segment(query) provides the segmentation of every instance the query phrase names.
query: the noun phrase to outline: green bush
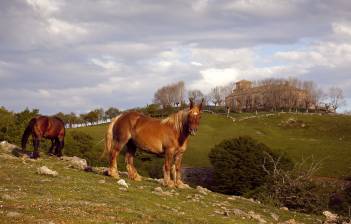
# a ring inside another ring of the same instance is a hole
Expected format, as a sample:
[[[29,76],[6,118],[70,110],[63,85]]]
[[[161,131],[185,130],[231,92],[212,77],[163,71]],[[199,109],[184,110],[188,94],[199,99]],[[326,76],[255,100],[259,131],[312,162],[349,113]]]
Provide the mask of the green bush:
[[[81,131],[77,131],[76,130],[69,132],[70,133],[66,136],[65,141],[64,154],[70,156],[75,156],[82,157],[86,159],[90,159],[90,153],[92,150],[94,143],[93,145],[93,140],[92,136]]]
[[[215,191],[227,194],[233,194],[240,195],[247,194],[258,189],[261,186],[267,182],[267,172],[263,169],[263,165],[267,158],[267,155],[271,155],[274,159],[280,157],[271,151],[266,145],[259,143],[250,137],[240,137],[222,141],[222,142],[212,148],[210,153],[209,158],[214,170],[214,186],[210,188]],[[288,159],[282,156],[280,166],[286,168],[292,167],[292,162]],[[266,169],[270,170],[273,168],[271,164],[267,164]]]
[[[24,131],[30,120],[31,119],[39,114],[39,110],[35,109],[34,108],[31,112],[28,108],[23,111],[18,113],[11,112],[7,110],[3,107],[0,107],[0,141],[6,140],[7,141],[11,143],[19,145],[21,142],[21,138]]]

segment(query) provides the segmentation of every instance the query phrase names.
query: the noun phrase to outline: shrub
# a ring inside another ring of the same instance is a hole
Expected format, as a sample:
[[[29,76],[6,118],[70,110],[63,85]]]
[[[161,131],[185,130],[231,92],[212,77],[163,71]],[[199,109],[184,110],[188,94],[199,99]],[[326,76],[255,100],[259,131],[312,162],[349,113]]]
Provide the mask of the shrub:
[[[273,168],[271,171],[265,169],[268,175],[267,181],[264,186],[260,189],[261,191],[256,195],[261,201],[273,203],[276,206],[280,207],[284,206],[296,211],[308,213],[317,213],[328,209],[328,200],[334,188],[332,185],[325,182],[317,182],[312,179],[321,164],[315,162],[311,159],[303,160],[295,164],[294,168],[290,170],[284,170],[278,167],[277,165],[279,161],[271,157],[270,156],[268,163],[272,164]]]
[[[345,216],[346,216],[350,217],[351,209],[351,184],[349,183],[348,183],[339,190],[332,194],[329,201],[329,207],[334,211]]]
[[[89,156],[87,156],[91,150],[93,146],[93,139],[90,135],[83,132],[74,130],[74,131],[69,132],[69,133],[66,137],[65,154],[72,156],[84,157],[86,158]]]
[[[262,167],[269,154],[274,158],[280,157],[276,154],[275,154],[265,145],[256,141],[250,137],[240,137],[222,141],[222,142],[212,148],[210,153],[209,158],[214,170],[214,186],[210,188],[215,191],[227,194],[235,194],[240,195],[247,194],[257,189],[261,186],[266,183],[268,174]],[[292,167],[292,162],[285,157],[281,157],[280,162],[281,160],[280,166],[284,168]],[[268,164],[265,169],[270,170],[274,168]]]

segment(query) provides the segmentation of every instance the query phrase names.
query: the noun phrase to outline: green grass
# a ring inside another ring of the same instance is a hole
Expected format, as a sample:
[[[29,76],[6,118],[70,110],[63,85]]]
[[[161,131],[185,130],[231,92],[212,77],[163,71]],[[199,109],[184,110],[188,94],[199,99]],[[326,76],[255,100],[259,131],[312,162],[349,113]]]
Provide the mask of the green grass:
[[[67,163],[57,159],[44,156],[36,161],[9,156],[0,149],[0,223],[127,223],[257,223],[257,221],[239,216],[231,212],[227,215],[216,214],[215,211],[223,211],[223,207],[229,210],[239,209],[247,213],[251,211],[261,215],[268,223],[275,222],[271,216],[271,212],[279,215],[279,221],[284,221],[293,218],[300,223],[316,223],[319,217],[286,211],[241,199],[229,200],[227,196],[215,193],[201,196],[199,201],[192,200],[198,192],[194,189],[181,190],[176,189],[173,196],[162,196],[152,193],[155,188],[161,185],[151,180],[145,180],[138,182],[127,181],[130,186],[127,191],[121,190],[115,179],[93,173],[89,173],[69,168]],[[36,169],[44,165],[60,173],[56,178],[37,174]],[[9,217],[10,213],[17,212],[19,216]],[[171,190],[163,188],[166,192]],[[99,183],[102,179],[105,183]]]
[[[319,171],[318,175],[336,177],[344,176],[350,174],[349,158],[351,158],[351,116],[329,115],[283,114],[277,115],[270,117],[263,117],[234,122],[230,119],[222,115],[215,115],[204,113],[201,122],[199,130],[196,136],[190,138],[189,146],[184,156],[183,165],[195,167],[209,167],[208,153],[214,145],[227,138],[236,137],[245,135],[250,136],[265,144],[274,150],[286,153],[292,160],[297,161],[312,156],[317,161],[322,161],[322,167]],[[96,144],[93,148],[93,150],[103,151],[103,144],[102,140],[106,129],[106,125],[101,125],[92,127],[85,127],[74,130],[79,130],[92,135]],[[292,117],[305,123],[307,127],[288,127],[280,124]],[[238,118],[253,115],[251,114],[233,114]]]

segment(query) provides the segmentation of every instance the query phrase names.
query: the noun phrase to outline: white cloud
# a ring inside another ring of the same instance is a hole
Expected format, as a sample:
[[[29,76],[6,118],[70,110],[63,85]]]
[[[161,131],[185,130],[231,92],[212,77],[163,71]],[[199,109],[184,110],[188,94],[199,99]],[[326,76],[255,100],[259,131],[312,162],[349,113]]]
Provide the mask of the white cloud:
[[[93,64],[106,70],[109,70],[114,72],[116,71],[121,71],[120,64],[116,63],[113,59],[110,59],[108,58],[104,60],[96,58],[92,58],[91,61]]]
[[[351,36],[351,25],[347,24],[337,23],[332,23],[332,26],[333,30],[336,34],[340,34],[344,35]]]
[[[292,1],[281,1],[278,3],[274,0],[259,1],[253,0],[238,0],[236,1],[232,1],[226,4],[225,3],[225,8],[229,10],[231,10],[235,12],[247,13],[253,15],[261,16],[266,17],[276,17],[287,16],[293,13],[295,9],[294,2]]]
[[[230,82],[237,80],[240,76],[240,71],[235,68],[231,68],[219,69],[212,68],[210,69],[202,70],[200,71],[201,77],[201,79],[195,82],[188,87],[191,89],[198,89],[206,93],[210,91],[210,89],[216,86],[220,86],[228,84]]]
[[[27,3],[32,6],[34,10],[38,12],[41,16],[45,16],[46,17],[50,16],[56,12],[58,12],[60,9],[60,5],[61,7],[63,3],[62,1],[54,0],[27,0]]]
[[[101,1],[85,1],[83,5],[78,1],[56,0],[29,0],[25,1],[0,1],[0,12],[6,20],[0,20],[0,28],[3,32],[0,38],[0,102],[10,109],[22,109],[27,106],[38,107],[45,113],[53,113],[59,111],[85,111],[100,106],[116,106],[122,108],[141,106],[151,102],[154,91],[161,86],[181,80],[185,81],[188,88],[198,88],[207,93],[212,87],[243,79],[257,80],[263,78],[296,76],[302,79],[311,79],[325,87],[329,85],[337,85],[345,88],[345,93],[350,99],[351,93],[349,70],[351,70],[351,24],[351,4],[338,1],[332,4],[297,0],[281,1],[268,0],[262,1],[247,0],[227,1],[197,0],[189,2],[185,0],[165,2],[159,1],[146,2],[141,0]]]
[[[201,12],[205,11],[208,5],[208,0],[195,0],[197,1],[192,1],[192,7],[195,12]]]
[[[74,40],[87,34],[89,32],[88,31],[80,26],[69,23],[55,18],[49,18],[48,21],[48,32],[53,35],[57,35],[57,36],[65,38],[67,40]]]

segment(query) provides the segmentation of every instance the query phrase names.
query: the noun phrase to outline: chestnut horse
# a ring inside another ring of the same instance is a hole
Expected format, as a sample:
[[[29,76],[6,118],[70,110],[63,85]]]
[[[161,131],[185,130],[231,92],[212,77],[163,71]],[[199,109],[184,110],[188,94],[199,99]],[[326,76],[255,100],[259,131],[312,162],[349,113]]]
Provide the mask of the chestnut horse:
[[[62,149],[64,146],[65,129],[64,122],[60,118],[56,117],[38,116],[31,119],[24,132],[22,136],[22,148],[25,152],[27,142],[30,135],[32,135],[33,144],[34,150],[31,157],[34,158],[39,158],[39,152],[38,150],[41,138],[50,139],[52,144],[49,150],[49,155],[51,155],[54,148],[54,155],[61,157],[62,155]]]
[[[190,99],[190,108],[179,111],[162,120],[157,119],[146,116],[138,112],[126,112],[114,118],[108,128],[105,138],[105,151],[109,156],[109,168],[106,174],[119,179],[117,168],[117,158],[122,148],[126,145],[126,151],[125,160],[129,178],[138,182],[141,178],[134,167],[133,160],[137,148],[152,153],[159,155],[164,155],[165,158],[163,168],[163,172],[164,178],[163,183],[165,186],[183,188],[187,186],[182,182],[180,169],[182,157],[187,147],[189,135],[195,135],[199,125],[203,100],[199,105],[195,105]],[[171,176],[171,168],[172,170],[172,179]]]

